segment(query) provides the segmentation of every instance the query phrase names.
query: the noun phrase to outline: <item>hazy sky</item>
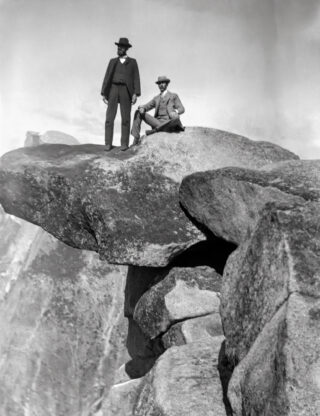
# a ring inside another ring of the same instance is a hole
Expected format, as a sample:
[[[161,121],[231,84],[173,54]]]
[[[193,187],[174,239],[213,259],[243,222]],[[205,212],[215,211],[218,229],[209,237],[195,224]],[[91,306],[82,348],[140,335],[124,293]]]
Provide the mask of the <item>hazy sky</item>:
[[[186,125],[199,125],[219,128],[242,134],[254,139],[269,140],[289,148],[304,157],[320,159],[320,0],[60,0],[0,0],[0,91],[1,95],[0,120],[0,153],[22,145],[27,129],[42,132],[49,130],[60,130],[73,135],[84,142],[104,143],[105,106],[100,97],[101,84],[108,61],[117,54],[114,42],[121,37],[128,37],[133,46],[129,54],[138,60],[142,82],[142,96],[137,103],[144,103],[158,92],[154,82],[158,75],[168,75],[172,80],[169,89],[178,93],[187,109],[182,121]]]

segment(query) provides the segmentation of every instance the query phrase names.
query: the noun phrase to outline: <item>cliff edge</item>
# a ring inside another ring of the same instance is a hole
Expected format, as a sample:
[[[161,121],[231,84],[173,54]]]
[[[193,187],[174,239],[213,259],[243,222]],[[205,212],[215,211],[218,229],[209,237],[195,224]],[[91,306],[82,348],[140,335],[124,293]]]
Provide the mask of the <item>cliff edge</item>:
[[[294,154],[268,142],[256,142],[240,136],[218,130],[193,127],[180,134],[160,133],[143,140],[139,147],[133,147],[124,153],[115,149],[109,153],[104,152],[103,146],[89,145],[70,146],[55,144],[19,149],[5,154],[0,161],[0,202],[7,212],[40,226],[70,246],[99,252],[101,258],[113,263],[146,266],[165,266],[177,255],[206,237],[187,217],[180,207],[178,193],[180,183],[183,177],[194,172],[231,166],[243,167],[255,169],[271,163],[298,158]]]

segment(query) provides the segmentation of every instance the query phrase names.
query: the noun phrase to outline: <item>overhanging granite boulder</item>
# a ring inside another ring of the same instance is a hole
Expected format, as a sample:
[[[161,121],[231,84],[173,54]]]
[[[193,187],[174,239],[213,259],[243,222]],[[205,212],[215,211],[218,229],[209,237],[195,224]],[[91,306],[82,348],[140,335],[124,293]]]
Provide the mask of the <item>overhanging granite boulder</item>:
[[[216,235],[228,241],[239,244],[247,239],[259,219],[259,213],[266,203],[275,202],[289,204],[298,204],[307,201],[320,201],[320,160],[307,161],[293,160],[278,163],[266,166],[258,170],[239,168],[226,168],[213,171],[202,172],[193,174],[183,179],[180,189],[180,201],[189,214],[197,221],[205,226]]]
[[[159,133],[143,141],[141,146],[132,148],[122,154],[116,149],[109,153],[105,153],[102,146],[88,145],[77,146],[49,145],[17,150],[2,156],[0,166],[0,201],[7,212],[39,225],[59,239],[74,247],[98,251],[102,258],[114,263],[148,266],[166,266],[177,254],[206,237],[187,218],[179,205],[178,194],[179,183],[185,175],[202,170],[233,166],[258,168],[269,163],[298,158],[290,152],[270,143],[253,141],[230,133],[204,128],[188,128],[185,132],[178,134]]]

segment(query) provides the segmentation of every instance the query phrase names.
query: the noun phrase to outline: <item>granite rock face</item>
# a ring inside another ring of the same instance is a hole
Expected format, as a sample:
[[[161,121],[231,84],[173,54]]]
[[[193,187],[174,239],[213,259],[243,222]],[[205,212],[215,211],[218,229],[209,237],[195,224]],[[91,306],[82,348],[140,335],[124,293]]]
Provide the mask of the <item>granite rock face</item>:
[[[221,293],[221,312],[224,332],[226,337],[225,352],[228,362],[236,366],[228,388],[228,395],[235,415],[295,416],[302,415],[318,416],[320,412],[320,385],[319,381],[320,355],[320,316],[319,312],[320,292],[320,236],[319,232],[320,208],[320,161],[290,161],[264,167],[259,170],[232,168],[194,174],[184,179],[180,190],[181,202],[191,216],[211,230],[214,234],[240,245],[231,255],[224,270]]]
[[[94,416],[132,416],[137,401],[142,387],[143,382],[143,378],[138,378],[140,379],[129,380],[125,382],[114,385],[111,389],[107,398],[103,402],[101,408]]]
[[[207,227],[216,235],[229,241],[239,244],[249,236],[259,217],[259,213],[266,203],[272,202],[297,204],[306,201],[320,201],[320,161],[298,161],[282,162],[266,166],[259,170],[254,170],[239,168],[228,168],[198,173],[186,177],[182,182],[180,190],[180,201],[191,216]]]
[[[316,203],[308,203],[302,206],[288,207],[267,206],[261,213],[261,217],[250,239],[231,255],[226,266],[222,287],[221,313],[227,338],[227,348],[229,355],[234,354],[240,360],[247,354],[248,350],[264,326],[292,293],[299,293],[303,296],[315,298],[320,298],[320,278],[319,274],[320,260],[320,234],[318,225],[320,218],[320,205]],[[241,317],[241,327],[237,325],[237,317]]]
[[[186,268],[173,268],[166,277],[146,292],[139,300],[135,308],[134,315],[134,319],[145,334],[152,339],[166,332],[170,326],[177,322],[214,313],[219,313],[220,300],[217,292],[220,288],[221,282],[221,276],[216,273],[214,269],[203,266],[204,267]]]
[[[56,144],[16,150],[3,156],[0,163],[0,201],[7,212],[41,226],[57,238],[74,247],[97,251],[101,257],[113,263],[146,266],[165,266],[179,253],[206,237],[187,218],[179,205],[178,190],[180,182],[185,175],[207,169],[215,169],[227,166],[258,168],[268,164],[298,157],[286,150],[266,142],[255,142],[240,136],[212,129],[188,128],[184,133],[176,134],[160,133],[144,140],[141,145],[119,153],[117,149],[105,154],[103,147],[91,145],[69,146]]]
[[[319,228],[320,212],[319,203],[309,203],[291,208],[267,206],[263,211],[250,240],[236,251],[229,260],[224,277],[221,311],[226,338],[226,352],[230,360],[240,361],[231,380],[230,396],[233,407],[237,415],[252,413],[270,415],[318,415],[320,410],[320,386],[319,379],[320,357],[320,236]]]
[[[0,246],[0,324],[1,328],[0,351],[0,414],[8,416],[26,416],[30,414],[36,414],[40,416],[75,415],[88,415],[100,400],[111,389],[116,369],[127,359],[126,344],[127,325],[123,315],[124,290],[127,267],[110,265],[106,262],[101,262],[95,253],[77,250],[65,245],[38,227],[0,212],[1,241]]]
[[[37,415],[41,416],[74,415],[85,416],[95,411],[104,396],[108,396],[118,367],[127,360],[126,340],[127,324],[123,316],[124,289],[127,267],[110,265],[100,261],[95,253],[77,250],[67,246],[36,226],[6,214],[0,205],[0,229],[2,237],[0,241],[0,321],[1,329],[0,352],[0,414],[11,416]],[[51,131],[41,135],[28,133],[25,146],[33,146],[48,143],[65,143],[71,145],[78,143],[76,139],[63,133]]]
[[[133,317],[135,308],[139,300],[145,292],[162,279],[168,274],[168,268],[153,268],[147,267],[129,266],[126,281],[124,307],[124,311],[125,315],[128,319],[128,324],[127,349],[130,356],[131,360],[127,362],[125,368],[127,375],[133,378],[139,378],[146,374],[152,367],[155,361],[164,350],[159,339],[151,340],[142,330]]]
[[[26,416],[40,403],[46,414],[113,416],[225,415],[229,405],[227,391],[235,415],[308,415],[315,416],[319,394],[319,245],[318,163],[300,161],[290,152],[266,142],[254,142],[242,137],[211,129],[190,128],[180,134],[161,133],[144,139],[141,145],[120,153],[117,148],[106,154],[101,145],[70,146],[55,144],[17,150],[2,156],[0,164],[0,200],[6,211],[36,224],[70,246],[99,252],[101,259],[117,264],[129,264],[129,269],[98,261],[96,254],[72,249],[42,231],[41,237],[32,237],[30,241],[38,241],[31,257],[27,249],[21,279],[1,279],[4,310],[0,314],[18,330],[12,333],[7,329],[2,355],[10,358],[2,363],[4,384],[0,387],[0,403],[20,416],[16,403],[23,403]],[[23,378],[31,380],[32,391],[24,394]],[[123,321],[123,309],[119,302],[124,302],[128,328]],[[21,365],[12,367],[10,354]],[[125,347],[123,327],[128,331]],[[126,277],[125,299],[121,298]],[[229,373],[235,368],[228,388]],[[11,387],[21,379],[19,389]],[[62,390],[68,400],[60,398]]]
[[[178,346],[198,341],[210,341],[214,337],[223,335],[223,333],[220,314],[217,312],[201,317],[188,319],[171,326],[169,330],[163,335],[162,340],[165,350],[173,346]]]
[[[223,337],[216,337],[212,342],[195,342],[185,345],[168,349],[158,360],[152,370],[144,377],[140,393],[136,401],[132,414],[134,416],[179,416],[183,414],[191,416],[226,416],[225,410],[222,399],[222,390],[217,366],[218,355]]]
[[[320,360],[319,356],[320,346],[320,332],[319,317],[320,303],[319,299],[314,299],[303,296],[298,293],[293,293],[263,328],[246,356],[235,369],[229,385],[229,396],[235,416],[250,414],[272,416],[277,415],[286,416],[318,416],[320,411],[320,389],[319,376]]]

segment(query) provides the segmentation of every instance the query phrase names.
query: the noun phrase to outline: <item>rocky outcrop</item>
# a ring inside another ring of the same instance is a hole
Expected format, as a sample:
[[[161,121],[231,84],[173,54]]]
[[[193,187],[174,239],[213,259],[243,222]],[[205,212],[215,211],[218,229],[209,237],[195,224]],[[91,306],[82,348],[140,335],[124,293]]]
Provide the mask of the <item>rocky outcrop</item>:
[[[48,319],[58,313],[66,317],[68,330],[61,324],[63,335],[58,338],[62,342],[55,354],[69,360],[64,366],[77,382],[78,393],[73,393],[73,386],[67,377],[58,383],[60,387],[69,382],[66,392],[68,397],[84,398],[79,405],[83,414],[96,411],[96,416],[133,415],[139,416],[210,415],[225,415],[229,405],[226,398],[228,365],[240,362],[234,373],[229,388],[229,397],[236,412],[254,414],[258,406],[251,392],[254,387],[253,369],[256,362],[249,360],[251,351],[279,311],[296,295],[306,296],[298,291],[282,299],[285,285],[295,281],[282,276],[283,288],[276,295],[261,283],[261,305],[254,316],[255,298],[244,283],[254,281],[255,268],[245,266],[246,258],[254,258],[258,268],[264,269],[261,253],[250,246],[262,220],[268,221],[263,215],[265,203],[286,204],[285,208],[276,204],[275,210],[292,210],[304,207],[305,197],[300,192],[287,192],[288,179],[275,172],[284,172],[280,161],[289,160],[288,164],[299,164],[295,155],[277,146],[264,142],[254,142],[242,137],[211,129],[191,128],[180,134],[157,134],[125,152],[112,151],[104,154],[102,146],[86,145],[81,146],[49,145],[17,150],[2,157],[0,164],[0,199],[6,211],[37,224],[70,246],[99,252],[101,258],[117,264],[129,264],[125,292],[125,314],[129,323],[126,345],[130,359],[122,366],[124,354],[115,355],[100,353],[101,344],[107,344],[104,334],[111,335],[106,322],[110,319],[104,301],[113,275],[122,276],[122,268],[105,263],[105,279],[86,280],[92,276],[79,259],[74,261],[77,267],[71,282],[62,272],[62,279],[53,272],[54,288],[62,288],[63,292],[53,306],[46,297],[46,307],[41,307],[40,330],[42,316]],[[64,351],[65,345],[71,346],[75,335],[80,342],[83,365],[73,374],[74,351],[69,357]],[[224,339],[219,315],[221,279],[223,271],[223,325],[227,340],[220,349]],[[279,229],[280,219],[274,228],[272,220],[263,234],[284,232],[287,219]],[[81,320],[88,322],[94,346],[86,340],[86,333]],[[287,380],[283,379],[279,394],[291,402],[286,392]],[[265,403],[271,397],[261,379],[262,396]],[[281,258],[281,246],[278,250],[279,270],[285,262],[285,255]],[[194,172],[192,176],[183,181],[180,192],[182,207],[179,200],[179,185],[184,176]],[[55,255],[50,250],[50,255],[41,266],[42,271]],[[45,407],[55,406],[48,398],[54,396],[47,393]],[[282,333],[276,320],[274,335]],[[265,365],[269,386],[274,384]],[[40,364],[37,368],[37,378],[44,371]],[[198,173],[207,169],[220,169],[214,172]],[[251,314],[247,321],[242,319],[249,310]],[[212,199],[214,186],[220,191]],[[280,345],[277,351],[286,356]],[[276,350],[269,347],[269,356]],[[114,367],[121,367],[116,376]],[[56,342],[50,334],[46,339]],[[117,311],[120,323],[121,307]],[[60,299],[65,293],[68,301]],[[246,275],[253,270],[253,278]],[[68,415],[69,407],[63,413]]]
[[[234,351],[237,358],[242,359],[263,327],[292,293],[299,293],[304,296],[320,298],[320,280],[318,276],[318,269],[320,265],[319,232],[317,225],[320,217],[320,206],[315,203],[308,203],[299,207],[267,206],[261,213],[261,217],[250,239],[231,255],[226,267],[222,289],[222,305],[221,309],[225,332],[228,333],[228,343],[230,351]],[[242,328],[235,331],[234,319],[238,316],[242,316]],[[227,299],[233,299],[232,305]]]
[[[210,341],[214,337],[223,335],[223,333],[220,315],[219,312],[196,318],[191,318],[173,325],[169,329],[162,337],[162,340],[165,350],[173,346],[178,346],[198,341]]]
[[[75,415],[83,416],[90,414],[98,407],[102,397],[108,396],[118,367],[128,359],[126,347],[127,324],[123,315],[124,289],[127,267],[110,265],[106,262],[101,262],[95,253],[77,250],[67,246],[36,226],[6,214],[0,205],[0,324],[1,328],[0,351],[0,414],[7,416],[26,416],[31,414],[40,416]],[[50,132],[47,139],[53,140],[58,138]],[[62,133],[59,138],[66,140]]]
[[[298,203],[306,201],[317,201],[320,197],[320,161],[289,161],[267,166],[259,170],[254,170],[234,168],[228,168],[198,173],[186,177],[182,182],[180,190],[180,200],[182,204],[193,218],[210,229],[215,235],[238,244],[247,239],[259,218],[259,212],[265,204],[271,202]]]
[[[246,356],[235,369],[229,385],[229,396],[235,415],[251,414],[264,415],[318,416],[320,407],[319,392],[320,388],[319,381],[319,352],[320,348],[319,317],[319,299],[310,303],[308,298],[294,292],[264,327]]]
[[[208,316],[184,321],[186,325],[192,321],[196,321],[189,326],[191,330],[184,332],[190,336],[184,339],[180,338],[181,344],[170,344],[171,348],[158,359],[148,374],[141,378],[133,380],[123,380],[112,387],[107,397],[103,402],[100,410],[95,416],[132,416],[157,415],[170,416],[183,414],[198,415],[226,415],[223,399],[222,386],[220,380],[221,376],[218,363],[219,351],[224,337],[215,332],[216,326]],[[204,336],[203,327],[205,327],[210,331]],[[201,329],[196,328],[194,324],[200,325]]]
[[[223,287],[222,316],[227,342],[226,352],[230,359],[242,360],[235,372],[230,389],[230,397],[237,415],[246,414],[253,411],[257,414],[308,415],[318,415],[320,407],[320,386],[319,382],[320,348],[320,280],[319,276],[320,260],[320,235],[319,231],[320,205],[315,203],[308,203],[297,207],[266,207],[250,240],[237,251],[228,262]]]
[[[125,315],[128,319],[128,326],[127,347],[131,360],[126,363],[125,369],[128,376],[132,378],[139,378],[146,374],[152,367],[159,355],[163,353],[164,349],[159,339],[151,340],[142,330],[133,317],[136,305],[143,294],[155,284],[165,277],[168,272],[168,268],[155,268],[145,267],[129,266],[126,281],[125,296],[124,311]]]
[[[181,414],[202,416],[226,416],[222,400],[222,390],[217,366],[218,355],[221,344],[221,338],[217,337],[215,341],[207,343],[203,342],[196,342],[178,347],[173,347],[166,351],[159,359],[154,367],[144,379],[141,390],[132,413],[135,416],[180,416]]]
[[[174,324],[180,321],[219,312],[220,300],[217,291],[220,291],[221,277],[213,269],[204,266],[195,268],[173,268],[163,280],[155,285],[141,297],[135,308],[134,315],[134,319],[146,335],[152,339],[164,333]]]
[[[94,416],[132,416],[137,401],[142,387],[143,382],[143,378],[139,379],[129,380],[122,383],[116,384],[112,387],[108,396],[103,402],[101,408]]]
[[[320,363],[319,325],[320,289],[319,269],[320,249],[319,219],[320,213],[320,161],[289,161],[266,167],[258,171],[232,168],[192,175],[184,179],[180,190],[181,201],[190,214],[217,235],[240,245],[231,255],[225,267],[221,293],[221,312],[226,342],[225,352],[227,359],[235,368],[228,390],[230,400],[235,415],[319,415],[320,401],[319,367]]]
[[[187,218],[179,206],[178,191],[180,182],[185,175],[193,172],[230,166],[257,168],[269,163],[296,158],[293,154],[275,145],[265,142],[255,142],[240,136],[212,129],[191,128],[179,134],[160,133],[144,140],[140,147],[134,147],[125,152],[114,151],[105,154],[102,146],[86,145],[81,146],[49,145],[17,150],[2,156],[0,166],[0,201],[7,212],[39,225],[59,239],[71,246],[100,252],[101,257],[113,263],[146,266],[165,266],[178,254],[206,237]]]

